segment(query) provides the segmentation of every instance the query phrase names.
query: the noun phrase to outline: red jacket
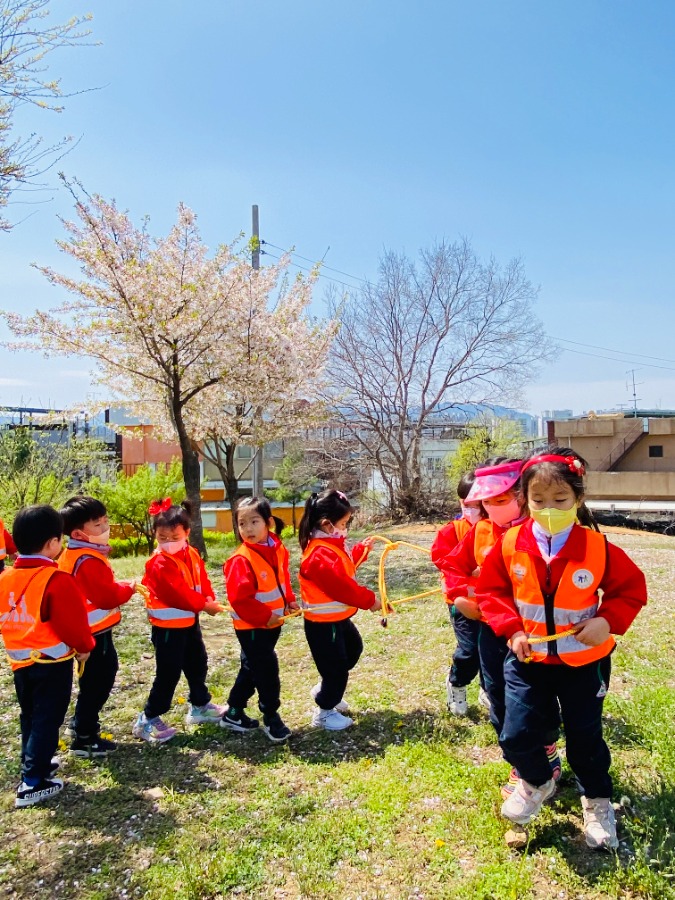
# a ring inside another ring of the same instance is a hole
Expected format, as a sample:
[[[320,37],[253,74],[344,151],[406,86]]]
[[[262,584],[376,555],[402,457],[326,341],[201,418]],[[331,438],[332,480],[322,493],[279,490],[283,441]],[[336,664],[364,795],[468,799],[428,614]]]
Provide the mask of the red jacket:
[[[456,547],[444,556],[439,555],[438,560],[431,559],[442,572],[444,577],[445,592],[447,601],[451,604],[457,597],[467,597],[469,588],[474,586],[475,582],[471,577],[478,567],[474,552],[475,540],[475,525]],[[494,534],[501,536],[508,528],[502,528],[493,523],[492,525]]]
[[[74,577],[67,573],[60,571],[49,580],[41,606],[41,616],[44,621],[49,621],[52,627],[61,640],[78,653],[86,653],[92,650],[95,644],[87,618],[85,599]],[[32,568],[46,566],[58,567],[55,561],[50,562],[42,558],[24,558],[19,556],[14,564],[16,568]]]
[[[7,557],[12,556],[18,552],[11,535],[6,528],[3,528],[4,543],[6,551]]]
[[[86,557],[81,561],[74,574],[84,594],[95,607],[106,610],[113,609],[127,603],[135,591],[129,584],[122,582],[117,582],[112,571],[104,562],[94,557]]]
[[[199,560],[202,585],[206,585],[206,590],[201,594],[191,588],[183,578],[179,569],[171,560],[161,553],[154,553],[146,563],[145,572],[142,581],[162,602],[168,606],[195,613],[201,612],[207,600],[215,598],[213,589],[207,574],[203,561]],[[190,560],[187,549],[176,554],[189,568]]]
[[[270,618],[270,608],[255,598],[258,585],[252,566],[243,556],[236,555],[226,560],[223,566],[228,601],[240,618],[257,628],[265,626]],[[256,543],[253,547],[277,573],[285,597],[286,605],[296,600],[291,584],[288,566],[282,573],[277,570],[277,547],[282,543],[277,536],[271,534],[275,546]]]
[[[361,585],[347,573],[338,554],[324,547],[319,547],[301,564],[300,571],[303,576],[317,584],[321,590],[335,600],[350,606],[366,609],[372,608],[377,598],[373,591]],[[351,557],[357,566],[367,558],[369,551],[362,543],[356,543],[351,552]],[[350,552],[345,546],[344,538],[333,538],[322,536],[322,540],[333,540],[348,553]]]
[[[647,592],[644,574],[620,547],[608,542],[607,565],[598,589],[603,592],[598,615],[608,621],[611,633],[623,635],[647,601]],[[476,589],[476,596],[481,612],[497,635],[509,639],[517,632],[523,630],[523,624],[513,601],[512,583],[503,559],[500,540],[485,560]],[[549,594],[556,590],[568,560],[582,560],[585,556],[585,528],[575,525],[559,553],[547,564],[541,554],[532,530],[532,520],[526,520],[517,538],[516,549],[525,551],[532,557],[542,591]]]

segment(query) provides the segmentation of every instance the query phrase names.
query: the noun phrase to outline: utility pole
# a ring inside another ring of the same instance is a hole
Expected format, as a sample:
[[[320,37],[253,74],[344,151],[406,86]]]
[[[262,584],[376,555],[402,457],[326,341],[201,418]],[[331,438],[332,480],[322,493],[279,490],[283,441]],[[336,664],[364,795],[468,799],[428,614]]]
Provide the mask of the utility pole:
[[[253,438],[254,442],[254,454],[252,468],[252,496],[260,498],[264,497],[263,460],[263,447],[256,444],[255,423],[254,424]],[[252,268],[257,272],[260,267],[260,247],[259,224],[259,210],[258,205],[252,205]],[[256,418],[260,411],[256,409]]]
[[[635,369],[630,369],[632,370],[628,370],[627,374],[631,374],[632,378],[632,385],[633,407],[633,414],[636,419],[637,417],[637,401],[642,398],[637,398],[636,391],[637,386],[635,380]]]

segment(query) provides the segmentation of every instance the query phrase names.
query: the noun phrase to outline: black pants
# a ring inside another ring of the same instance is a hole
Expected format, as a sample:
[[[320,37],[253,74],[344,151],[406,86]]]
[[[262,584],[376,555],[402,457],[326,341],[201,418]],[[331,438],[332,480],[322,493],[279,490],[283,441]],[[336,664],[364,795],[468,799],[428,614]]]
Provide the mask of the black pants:
[[[22,779],[29,779],[34,783],[48,777],[52,767],[51,760],[58,747],[59,729],[64,721],[71,695],[74,663],[70,660],[48,664],[33,664],[14,671],[14,685],[20,709]]]
[[[567,759],[576,776],[579,790],[589,798],[612,797],[612,783],[609,773],[611,756],[602,734],[602,711],[611,671],[611,657],[579,667],[538,663],[523,664],[510,651],[505,662],[506,712],[500,743],[505,757],[518,771],[522,778],[539,787],[552,776],[544,748],[546,742],[547,712],[553,703],[559,702],[565,731]]]
[[[229,706],[243,710],[257,689],[259,709],[268,718],[278,711],[280,704],[280,683],[278,659],[275,650],[282,628],[234,630],[241,647],[240,668],[228,699]]]
[[[456,648],[454,652],[449,674],[450,684],[456,687],[464,687],[470,684],[479,673],[480,675],[480,684],[484,686],[480,665],[478,645],[480,626],[480,621],[467,618],[453,607],[449,607],[450,616],[456,639]]]
[[[196,706],[202,706],[210,702],[211,696],[206,686],[208,659],[198,618],[194,624],[186,628],[164,628],[153,625],[151,637],[155,649],[156,675],[144,711],[148,719],[160,716],[170,709],[181,674],[185,674],[189,688],[189,702]]]
[[[83,674],[79,681],[79,691],[71,727],[79,737],[98,737],[100,726],[99,715],[112,690],[118,669],[118,657],[113,641],[112,629],[94,635],[96,643],[85,665]]]
[[[361,636],[350,618],[336,622],[315,622],[305,618],[304,623],[305,633],[312,656],[322,680],[320,690],[314,700],[322,710],[329,710],[342,700],[348,682],[349,672],[356,664],[361,655],[363,648]]]

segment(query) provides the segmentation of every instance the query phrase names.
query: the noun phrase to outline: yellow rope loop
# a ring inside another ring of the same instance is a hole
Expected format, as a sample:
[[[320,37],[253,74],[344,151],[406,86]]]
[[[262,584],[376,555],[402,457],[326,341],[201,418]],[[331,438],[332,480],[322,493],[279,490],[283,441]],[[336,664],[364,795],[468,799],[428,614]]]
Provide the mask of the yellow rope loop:
[[[408,547],[416,551],[430,555],[430,549],[407,541],[392,541],[377,534],[374,538],[385,542],[386,545],[381,554],[378,571],[378,589],[380,594],[382,614],[381,625],[387,627],[388,616],[395,611],[395,606],[403,603],[410,602],[441,592],[442,588],[433,589],[393,601],[389,600],[386,582],[385,565],[388,554],[402,546]]]
[[[139,594],[143,599],[145,601],[149,600],[151,595],[149,589],[145,585],[141,583],[137,583],[135,588],[135,592]]]
[[[574,626],[562,632],[551,635],[533,636],[528,636],[528,643],[531,645],[543,644],[575,635],[578,631],[578,626]],[[527,663],[531,663],[534,657],[530,656],[523,661]]]

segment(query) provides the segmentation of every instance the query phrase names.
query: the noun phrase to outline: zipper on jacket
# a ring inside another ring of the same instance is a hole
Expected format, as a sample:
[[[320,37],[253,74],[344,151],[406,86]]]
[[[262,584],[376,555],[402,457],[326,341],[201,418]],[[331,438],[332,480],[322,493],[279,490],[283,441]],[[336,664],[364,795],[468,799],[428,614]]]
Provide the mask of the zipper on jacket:
[[[543,593],[547,636],[556,634],[554,610],[555,600],[555,592],[551,592],[551,569],[550,562],[546,561],[546,589]],[[557,641],[552,641],[547,644],[547,655],[552,656],[557,654]]]

